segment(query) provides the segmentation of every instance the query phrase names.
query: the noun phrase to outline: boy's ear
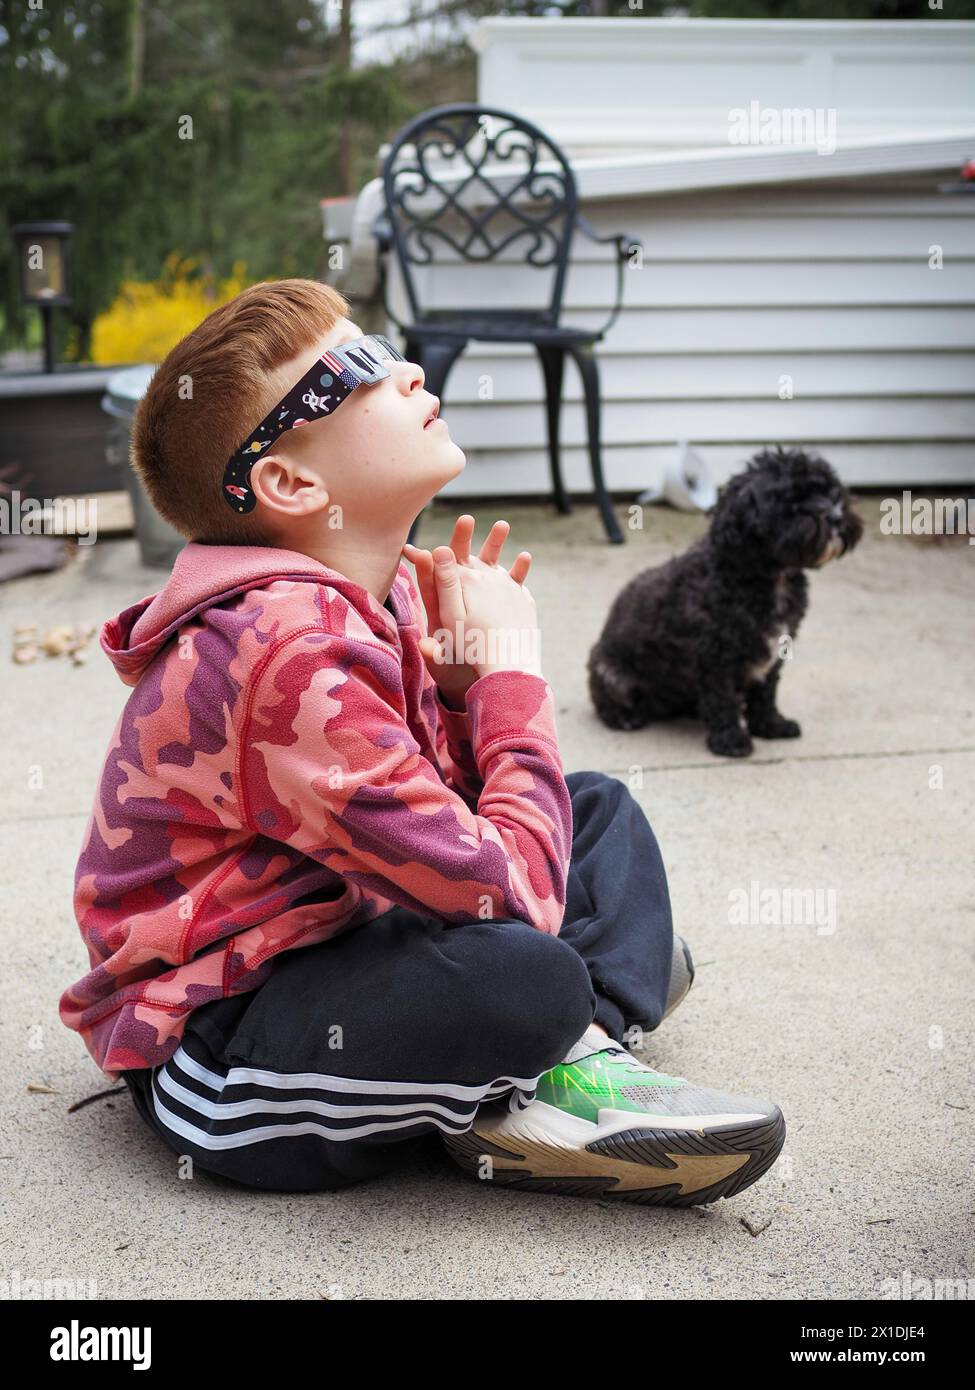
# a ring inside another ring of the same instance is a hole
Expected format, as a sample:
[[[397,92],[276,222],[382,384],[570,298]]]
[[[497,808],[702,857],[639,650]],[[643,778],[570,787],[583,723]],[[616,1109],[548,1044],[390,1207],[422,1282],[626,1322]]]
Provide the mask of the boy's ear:
[[[329,495],[324,481],[311,465],[289,456],[283,451],[273,450],[256,461],[251,471],[251,487],[257,500],[273,510],[296,514],[328,505]]]

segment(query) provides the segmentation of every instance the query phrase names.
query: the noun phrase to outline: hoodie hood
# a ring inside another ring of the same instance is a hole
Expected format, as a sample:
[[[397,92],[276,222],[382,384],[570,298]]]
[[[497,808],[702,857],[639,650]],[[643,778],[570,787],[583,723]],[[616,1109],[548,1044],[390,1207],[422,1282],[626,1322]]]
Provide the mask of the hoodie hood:
[[[99,643],[125,684],[133,687],[159,651],[190,618],[203,609],[220,604],[235,595],[280,579],[304,579],[336,589],[369,623],[375,633],[383,640],[394,638],[398,627],[412,621],[408,590],[410,578],[404,562],[400,563],[388,600],[393,611],[380,603],[370,591],[337,571],[300,552],[270,547],[213,545],[190,541],[179,553],[164,589],[142,599],[103,624]]]

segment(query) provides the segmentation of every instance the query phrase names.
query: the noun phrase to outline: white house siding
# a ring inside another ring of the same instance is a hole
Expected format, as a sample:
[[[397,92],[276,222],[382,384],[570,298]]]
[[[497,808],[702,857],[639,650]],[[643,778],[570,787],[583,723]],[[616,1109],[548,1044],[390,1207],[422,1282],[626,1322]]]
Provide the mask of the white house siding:
[[[975,24],[950,19],[950,5],[914,21],[683,19],[639,15],[606,19],[531,19],[499,16],[483,19],[468,40],[478,54],[478,101],[523,114],[552,135],[575,158],[633,151],[699,149],[729,144],[729,112],[755,101],[763,108],[827,108],[835,113],[837,137],[842,144],[872,134],[937,132],[971,124],[975,97],[972,69]]]
[[[975,24],[931,20],[877,23],[634,19],[484,20],[470,38],[479,56],[478,100],[533,120],[565,149],[576,172],[584,212],[600,231],[633,233],[645,243],[645,266],[626,271],[624,311],[597,351],[602,367],[604,466],[609,487],[625,496],[658,482],[682,439],[694,444],[719,482],[757,448],[778,441],[820,448],[851,484],[929,484],[975,481],[975,196],[938,192],[975,153]],[[474,343],[450,374],[444,412],[470,463],[451,489],[457,496],[548,491],[542,373],[531,348]],[[444,263],[419,277],[423,307],[535,306],[545,301],[547,275],[525,268],[515,250],[505,268]],[[761,109],[816,108],[835,114],[837,145],[828,156],[794,146],[731,145],[730,112],[755,102]],[[615,291],[610,249],[578,237],[561,321],[595,327],[605,319]],[[590,489],[580,382],[568,362],[563,405],[563,469],[570,491]],[[374,184],[360,198],[362,228],[381,194]],[[930,247],[942,247],[943,269],[929,269]],[[391,297],[403,317],[394,269]]]
[[[604,468],[609,488],[624,494],[657,482],[681,439],[689,439],[721,482],[758,446],[779,442],[817,446],[852,485],[970,481],[975,477],[975,196],[938,194],[937,185],[955,173],[930,173],[586,202],[585,213],[601,232],[634,232],[645,245],[644,266],[625,273],[625,309],[598,351],[602,369]],[[549,488],[541,371],[532,348],[471,343],[447,382],[444,411],[454,437],[468,453],[468,468],[450,489],[457,495],[538,493]],[[421,298],[428,307],[468,304],[531,306],[544,300],[548,276],[509,258],[507,267],[443,265],[420,276]],[[614,289],[608,249],[577,239],[561,321],[593,327],[605,319]],[[567,362],[563,411],[563,470],[570,491],[590,488],[581,388],[572,363]],[[928,268],[932,245],[943,248],[943,270]],[[783,377],[791,378],[793,399],[784,399]]]

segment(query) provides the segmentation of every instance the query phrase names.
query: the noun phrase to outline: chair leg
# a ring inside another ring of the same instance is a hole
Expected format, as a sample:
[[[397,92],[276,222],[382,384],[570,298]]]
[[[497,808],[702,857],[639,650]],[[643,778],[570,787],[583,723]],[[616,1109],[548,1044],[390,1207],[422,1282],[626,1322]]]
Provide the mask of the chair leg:
[[[426,390],[442,398],[448,375],[454,363],[466,347],[466,340],[443,340],[423,343],[418,360],[424,371]]]
[[[405,354],[408,360],[418,362],[424,370],[425,386],[429,392],[443,399],[444,389],[451,367],[466,347],[466,341],[458,340],[422,343],[412,340],[407,340]],[[410,528],[407,539],[409,544],[415,544],[423,512],[421,511],[414,520]],[[424,510],[432,506],[432,499],[425,505]]]
[[[557,509],[561,514],[570,514],[573,509],[565,491],[560,464],[560,417],[563,381],[564,349],[536,343],[545,381],[548,444],[554,496]]]
[[[620,529],[603,479],[600,438],[600,393],[598,363],[591,347],[585,344],[572,344],[568,347],[578,367],[584,388],[586,408],[590,459],[594,491],[601,516],[609,539],[612,543],[621,544],[625,539]]]

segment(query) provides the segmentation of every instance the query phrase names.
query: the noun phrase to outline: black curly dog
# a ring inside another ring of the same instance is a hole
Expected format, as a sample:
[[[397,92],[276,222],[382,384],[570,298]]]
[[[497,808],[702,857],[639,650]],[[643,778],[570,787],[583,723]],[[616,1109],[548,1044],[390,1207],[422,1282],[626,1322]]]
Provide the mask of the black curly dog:
[[[753,750],[752,738],[792,738],[800,736],[800,726],[777,711],[776,696],[786,635],[794,639],[807,606],[808,584],[804,569],[816,568],[854,548],[862,534],[862,524],[836,474],[825,460],[797,449],[762,450],[720,490],[709,531],[684,554],[659,567],[642,571],[618,595],[588,661],[590,693],[600,719],[611,728],[633,730],[651,721],[683,716],[699,717],[706,724],[708,749],[723,756],[746,756]]]

